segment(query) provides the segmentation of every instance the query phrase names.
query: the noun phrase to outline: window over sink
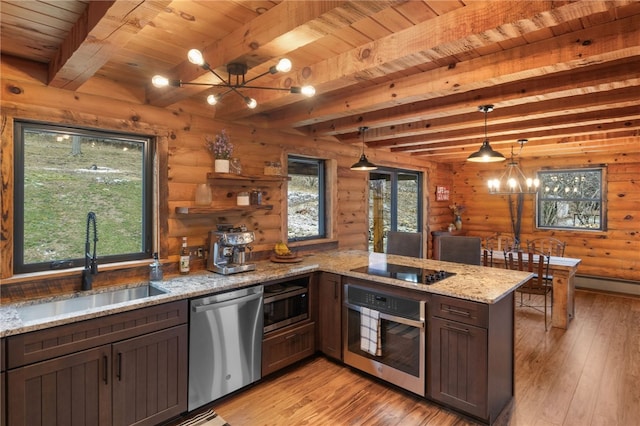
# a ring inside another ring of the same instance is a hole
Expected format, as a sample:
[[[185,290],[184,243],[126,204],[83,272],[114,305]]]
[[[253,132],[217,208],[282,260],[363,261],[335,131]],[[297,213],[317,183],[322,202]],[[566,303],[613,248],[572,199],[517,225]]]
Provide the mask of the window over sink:
[[[151,258],[153,220],[152,208],[153,192],[153,168],[154,148],[152,138],[113,132],[76,128],[40,123],[17,121],[14,125],[15,152],[14,157],[15,182],[14,273],[22,273],[84,266],[86,217],[91,210],[97,216],[97,253],[100,264],[104,263]]]

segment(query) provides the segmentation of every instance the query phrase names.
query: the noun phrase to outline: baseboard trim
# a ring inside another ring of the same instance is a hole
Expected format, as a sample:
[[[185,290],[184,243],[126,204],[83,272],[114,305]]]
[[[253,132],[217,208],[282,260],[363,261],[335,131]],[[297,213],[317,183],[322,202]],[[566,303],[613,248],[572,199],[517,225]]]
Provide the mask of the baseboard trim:
[[[636,281],[611,279],[602,277],[576,275],[575,280],[575,288],[596,290],[608,292],[619,293],[640,296],[640,282]]]

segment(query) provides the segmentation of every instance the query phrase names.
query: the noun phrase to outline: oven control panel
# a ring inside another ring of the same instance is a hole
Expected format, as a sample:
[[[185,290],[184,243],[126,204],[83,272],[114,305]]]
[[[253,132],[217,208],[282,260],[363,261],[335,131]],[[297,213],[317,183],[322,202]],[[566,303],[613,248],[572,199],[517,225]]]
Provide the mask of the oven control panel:
[[[389,314],[400,316],[405,318],[420,319],[420,313],[421,301],[419,300],[391,295],[351,284],[346,284],[346,303],[355,306],[361,306],[365,307]]]

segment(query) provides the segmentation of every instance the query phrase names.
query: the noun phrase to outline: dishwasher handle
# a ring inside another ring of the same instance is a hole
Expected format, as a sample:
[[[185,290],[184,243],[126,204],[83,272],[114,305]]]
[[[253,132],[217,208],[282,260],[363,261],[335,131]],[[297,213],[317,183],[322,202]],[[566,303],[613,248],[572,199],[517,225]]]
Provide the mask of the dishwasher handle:
[[[263,293],[254,293],[256,294],[245,295],[232,299],[220,302],[216,302],[204,305],[198,305],[192,307],[193,312],[196,313],[204,312],[210,310],[222,308],[227,306],[236,305],[240,303],[247,302],[264,297],[263,296]]]

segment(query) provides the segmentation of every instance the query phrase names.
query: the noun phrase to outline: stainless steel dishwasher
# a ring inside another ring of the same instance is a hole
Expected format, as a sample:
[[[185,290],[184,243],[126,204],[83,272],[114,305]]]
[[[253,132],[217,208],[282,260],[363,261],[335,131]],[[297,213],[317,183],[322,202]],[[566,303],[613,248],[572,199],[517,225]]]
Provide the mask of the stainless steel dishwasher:
[[[261,359],[263,328],[263,287],[262,285],[192,300],[190,306],[189,373],[188,409],[190,411],[230,393],[258,380],[261,376]]]

